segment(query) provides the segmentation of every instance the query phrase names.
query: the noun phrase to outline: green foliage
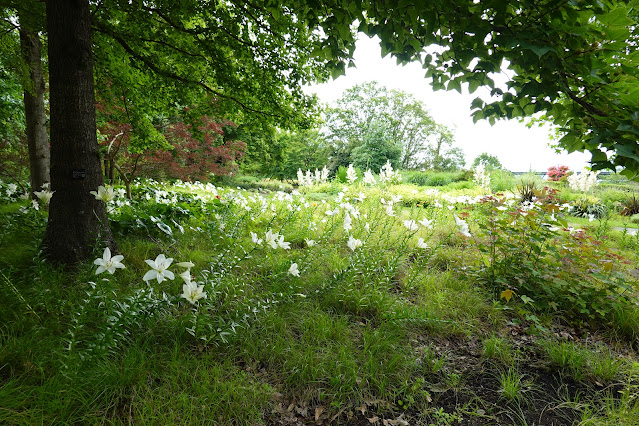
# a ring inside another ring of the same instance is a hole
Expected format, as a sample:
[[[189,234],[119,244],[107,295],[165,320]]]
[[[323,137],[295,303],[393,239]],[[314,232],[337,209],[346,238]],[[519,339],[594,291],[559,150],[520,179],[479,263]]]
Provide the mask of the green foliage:
[[[283,157],[283,162],[279,165],[281,169],[280,175],[287,178],[294,178],[298,169],[305,171],[308,170],[322,169],[327,161],[327,149],[326,142],[318,130],[312,129],[307,130],[300,130],[296,132],[278,134],[279,140],[277,144],[284,146]]]
[[[532,208],[518,209],[511,215],[502,214],[500,210],[504,205],[506,199],[487,198],[483,200],[485,219],[479,225],[486,239],[477,240],[478,248],[482,255],[482,261],[471,274],[508,301],[514,293],[528,307],[534,311],[549,312],[561,312],[568,317],[587,319],[606,320],[618,304],[628,303],[628,292],[631,287],[630,280],[616,254],[582,231],[567,232],[559,229],[568,225],[564,220],[556,217],[559,213],[555,191],[534,191],[537,198]]]
[[[493,335],[482,341],[483,351],[483,355],[489,359],[501,362],[505,364],[510,364],[514,360],[512,345],[504,338]]]
[[[451,147],[454,141],[452,133],[448,132],[443,132],[434,144],[427,149],[423,164],[423,168],[439,171],[457,171],[461,169],[465,166],[465,161],[464,154],[461,148]]]
[[[236,176],[225,176],[218,181],[218,183],[227,186],[236,188],[237,187],[250,190],[271,191],[277,191],[292,192],[294,189],[293,185],[289,182],[270,178],[261,178],[245,175],[238,175]]]
[[[505,223],[495,227],[476,204],[467,201],[478,193],[471,190],[432,195],[435,192],[412,186],[345,187],[341,182],[319,185],[301,190],[304,194],[241,190],[237,186],[257,187],[264,181],[250,176],[219,179],[226,187],[175,181],[173,184],[149,181],[133,186],[133,200],[125,200],[118,188],[116,200],[108,204],[127,269],[94,277],[95,266],[88,262],[75,270],[57,270],[36,257],[38,236],[43,231],[46,212],[30,209],[18,215],[21,204],[10,200],[4,183],[0,186],[0,365],[2,366],[0,423],[219,423],[257,424],[292,415],[312,421],[334,417],[341,424],[373,417],[400,418],[411,424],[438,418],[442,422],[467,422],[471,417],[456,403],[453,416],[432,407],[440,407],[454,392],[461,397],[478,397],[486,415],[508,424],[504,408],[474,391],[483,390],[494,368],[498,375],[488,383],[504,404],[524,407],[528,389],[548,391],[550,399],[560,395],[545,385],[545,380],[531,386],[526,378],[551,374],[540,367],[532,346],[539,337],[519,335],[513,344],[505,335],[519,328],[520,319],[554,311],[540,305],[539,300],[561,300],[564,295],[546,282],[552,276],[576,281],[603,280],[589,251],[605,251],[584,238],[582,246],[573,248],[575,238],[548,230],[547,239],[540,243],[536,221],[526,222],[531,215],[543,223],[558,225],[541,209],[524,210],[512,200],[511,212],[485,207]],[[561,364],[543,350],[537,351],[563,374],[556,375],[560,387],[567,381],[572,386],[595,384],[593,394],[600,395],[599,384],[614,384],[624,391],[635,389],[621,381],[626,379],[626,364],[604,346],[584,353],[585,363],[569,354],[562,357],[575,360]],[[639,316],[635,307],[613,293],[606,298],[613,309],[593,325],[617,332],[617,339],[637,339]],[[489,283],[485,252],[473,252],[473,243],[489,243],[493,237],[499,240],[495,275],[513,286],[515,294],[508,304],[493,299],[505,287]],[[179,296],[183,283],[176,262],[190,259],[194,263],[192,279],[202,284],[208,294],[193,305]],[[140,278],[149,267],[144,259],[154,258],[160,251],[177,260],[171,266],[175,280],[145,283]],[[478,232],[471,222],[472,237],[459,236],[449,210],[449,205],[462,217],[467,210],[490,234]],[[286,237],[289,249],[257,243],[249,233],[264,239],[267,228]],[[586,259],[582,263],[571,265],[577,254],[560,253],[566,265],[545,258],[553,258],[553,250],[571,249]],[[538,297],[524,288],[552,288],[557,297]],[[380,200],[403,197],[390,217]],[[591,296],[586,285],[571,281],[565,287]],[[469,347],[478,358],[472,372],[467,372]],[[346,245],[351,236],[362,240],[363,246],[353,250]],[[345,209],[352,213],[352,229],[344,231]],[[422,222],[415,230],[404,221],[435,220],[429,227]],[[557,316],[572,318],[570,310],[558,305]],[[292,262],[297,262],[300,278],[287,273]],[[605,407],[594,400],[583,403],[594,411]],[[574,314],[586,328],[588,314]],[[459,267],[476,274],[469,280]],[[417,237],[423,238],[428,246],[418,246]],[[581,369],[572,375],[570,362]],[[349,418],[343,407],[358,413]],[[602,343],[613,337],[602,332]],[[581,385],[567,378],[582,377]],[[588,306],[599,307],[599,298]],[[532,254],[542,251],[541,261]]]
[[[516,187],[516,180],[513,174],[506,170],[495,170],[490,173],[491,190],[495,193],[498,193],[506,191],[513,191]]]
[[[589,196],[576,200],[571,205],[570,214],[577,217],[591,217],[597,219],[605,218],[608,214],[609,211],[607,206],[601,203],[597,198]]]
[[[521,180],[519,185],[516,186],[517,190],[519,194],[519,199],[521,203],[527,203],[532,202],[535,196],[535,192],[537,189],[536,182],[533,180]]]
[[[394,169],[399,168],[400,158],[402,153],[400,144],[391,139],[389,129],[384,125],[380,123],[373,123],[366,134],[364,135],[362,144],[354,148],[351,153],[351,157],[354,166],[362,170],[371,170],[377,172],[389,161]]]
[[[76,310],[72,312],[68,334],[62,341],[65,352],[64,358],[62,362],[63,372],[74,371],[78,364],[93,362],[116,355],[123,345],[129,342],[132,334],[148,325],[150,321],[156,321],[167,313],[172,304],[166,295],[160,296],[155,294],[152,288],[139,288],[130,295],[125,297],[121,295],[114,297],[114,292],[109,286],[108,280],[102,280],[97,283],[90,282],[84,299],[77,305]]]
[[[434,142],[444,134],[451,135],[448,130],[434,121],[427,111],[423,103],[414,99],[411,95],[395,90],[389,90],[372,81],[347,89],[334,107],[329,107],[326,111],[327,138],[332,147],[332,170],[341,165],[346,166],[351,162],[364,169],[370,168],[377,172],[386,161],[382,158],[390,159],[394,168],[414,168],[419,166],[420,159]]]
[[[510,368],[505,372],[500,373],[500,391],[502,396],[506,399],[511,402],[515,402],[523,398],[522,392],[523,390],[522,376],[515,368]]]
[[[636,194],[629,197],[623,202],[621,210],[619,214],[623,216],[633,216],[639,214],[639,199]]]
[[[503,167],[497,156],[492,155],[485,152],[479,155],[474,159],[470,169],[473,169],[482,163],[487,171],[501,170]]]
[[[468,182],[472,177],[472,172],[468,173],[464,171],[456,172],[437,172],[433,171],[419,172],[411,172],[404,172],[404,179],[406,182],[421,186],[430,186],[434,187],[439,186],[443,186],[458,182]]]
[[[624,363],[613,357],[609,351],[598,348],[591,349],[573,342],[558,342],[551,340],[546,340],[541,342],[540,346],[545,355],[553,366],[559,369],[561,373],[566,375],[577,381],[582,381],[588,379],[602,383],[609,383],[615,380],[619,375],[624,367]]]

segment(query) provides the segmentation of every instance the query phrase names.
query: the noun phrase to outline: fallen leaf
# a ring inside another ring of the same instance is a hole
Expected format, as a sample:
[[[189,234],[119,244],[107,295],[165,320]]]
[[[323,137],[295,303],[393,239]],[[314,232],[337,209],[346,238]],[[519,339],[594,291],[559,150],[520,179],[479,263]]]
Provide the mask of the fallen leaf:
[[[383,422],[384,426],[409,426],[409,423],[405,420],[403,420],[404,414],[401,414],[397,419],[393,420],[383,420]]]
[[[322,413],[323,413],[324,409],[322,406],[320,406],[315,408],[315,421],[318,421]]]
[[[376,416],[372,416],[374,417],[368,418],[366,419],[372,424],[374,424],[378,422],[379,420],[380,419]]]
[[[361,406],[356,408],[356,410],[360,411],[362,414],[363,415],[365,414],[367,410],[365,405],[361,405]]]

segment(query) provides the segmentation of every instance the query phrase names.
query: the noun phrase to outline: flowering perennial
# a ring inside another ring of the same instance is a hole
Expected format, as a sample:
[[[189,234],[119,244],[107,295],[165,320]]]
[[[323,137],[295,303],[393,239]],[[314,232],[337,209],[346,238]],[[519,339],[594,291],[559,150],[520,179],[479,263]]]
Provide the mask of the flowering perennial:
[[[125,268],[125,266],[121,262],[125,256],[121,255],[111,256],[111,252],[108,246],[104,250],[102,258],[98,258],[94,260],[94,264],[98,266],[95,272],[96,275],[100,274],[106,271],[110,273],[110,274],[114,274],[115,270]]]
[[[597,183],[597,177],[599,172],[585,170],[580,173],[576,173],[572,175],[568,176],[568,182],[571,189],[578,191],[587,192],[594,187]]]
[[[144,261],[152,268],[145,274],[143,278],[144,281],[149,281],[155,279],[160,283],[167,279],[173,280],[175,277],[174,273],[168,269],[173,261],[173,258],[166,258],[164,254],[159,254],[154,261],[148,259]]]
[[[398,184],[402,182],[402,177],[399,171],[394,171],[389,159],[386,163],[380,170],[379,176],[382,184]]]

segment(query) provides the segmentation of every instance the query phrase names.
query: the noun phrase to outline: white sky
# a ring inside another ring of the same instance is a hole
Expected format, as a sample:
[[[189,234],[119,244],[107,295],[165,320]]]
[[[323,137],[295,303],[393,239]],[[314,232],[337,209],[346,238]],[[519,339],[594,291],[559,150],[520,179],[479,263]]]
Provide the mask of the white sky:
[[[573,170],[582,170],[591,156],[587,153],[557,154],[549,145],[551,132],[549,127],[528,128],[522,123],[512,120],[500,120],[492,127],[483,119],[474,125],[470,113],[470,105],[473,99],[479,95],[482,89],[478,89],[473,95],[469,94],[465,86],[462,95],[455,91],[432,91],[429,80],[424,77],[425,72],[417,62],[400,67],[390,55],[382,59],[378,39],[360,35],[354,56],[356,67],[347,69],[346,75],[327,83],[305,88],[308,93],[316,93],[322,103],[331,103],[340,98],[344,90],[359,84],[373,80],[390,89],[397,89],[411,94],[416,98],[424,102],[434,119],[454,131],[457,146],[464,150],[468,168],[474,159],[483,152],[497,156],[504,167],[512,171],[545,171],[552,165],[567,165]]]

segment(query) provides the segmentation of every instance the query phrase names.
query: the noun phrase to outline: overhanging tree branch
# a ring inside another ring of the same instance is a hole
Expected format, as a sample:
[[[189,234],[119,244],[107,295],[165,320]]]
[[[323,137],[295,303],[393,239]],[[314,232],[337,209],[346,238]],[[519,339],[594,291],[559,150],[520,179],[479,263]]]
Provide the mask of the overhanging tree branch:
[[[112,38],[119,43],[126,52],[134,58],[145,64],[147,67],[157,74],[189,85],[198,86],[217,97],[229,100],[235,103],[245,111],[275,118],[283,118],[281,115],[259,110],[252,108],[233,96],[224,94],[219,91],[212,88],[205,83],[180,76],[172,72],[162,69],[150,59],[137,52],[119,35],[101,23],[96,23],[96,30]]]

